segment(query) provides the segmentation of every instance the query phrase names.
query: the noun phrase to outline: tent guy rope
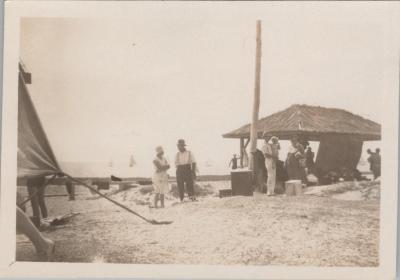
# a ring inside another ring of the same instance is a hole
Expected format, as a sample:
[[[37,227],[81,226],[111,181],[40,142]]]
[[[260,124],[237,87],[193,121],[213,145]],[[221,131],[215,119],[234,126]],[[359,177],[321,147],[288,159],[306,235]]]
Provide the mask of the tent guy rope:
[[[86,187],[92,191],[96,193],[102,197],[108,200],[116,205],[133,214],[147,222],[155,225],[170,224],[173,222],[171,221],[157,221],[153,219],[149,219],[141,215],[129,208],[118,202],[103,194],[96,189],[89,185],[83,181],[75,178],[69,175],[64,173],[64,175],[70,179],[70,180],[80,184]]]
[[[18,203],[18,207],[22,207],[23,206],[35,196],[38,194],[39,190],[38,188],[34,193],[25,200],[19,204]],[[57,175],[53,175],[51,178],[46,181],[43,187],[44,187],[51,183],[52,182],[53,182]]]

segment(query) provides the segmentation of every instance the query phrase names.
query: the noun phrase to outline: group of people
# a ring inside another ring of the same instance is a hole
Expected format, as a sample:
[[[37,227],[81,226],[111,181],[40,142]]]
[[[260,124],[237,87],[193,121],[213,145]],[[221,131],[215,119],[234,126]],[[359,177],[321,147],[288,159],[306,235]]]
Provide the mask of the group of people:
[[[176,176],[178,192],[180,201],[183,202],[185,193],[185,189],[190,200],[197,201],[194,190],[194,181],[196,178],[197,167],[195,158],[192,152],[186,148],[186,144],[184,139],[179,139],[177,143],[178,151],[175,157]],[[154,207],[158,209],[158,203],[159,201],[162,208],[165,207],[165,195],[169,190],[168,177],[168,171],[171,167],[170,164],[165,156],[164,149],[160,146],[155,148],[156,156],[153,161],[154,169],[154,173],[152,179],[155,193],[154,198]]]
[[[275,194],[275,188],[278,182],[282,183],[288,180],[301,180],[303,185],[309,184],[308,175],[316,173],[314,158],[315,154],[307,141],[297,136],[292,137],[291,142],[285,162],[279,160],[279,154],[280,148],[279,139],[275,136],[271,136],[267,133],[263,133],[264,144],[260,150],[258,149],[252,152],[254,159],[254,169],[253,167],[255,186],[257,191],[271,195]],[[375,180],[381,176],[381,159],[380,150],[378,147],[373,153],[370,149],[366,150],[369,155],[368,161]],[[358,178],[361,176],[357,170],[350,170],[345,169],[349,172],[342,172],[344,177]],[[231,161],[232,169],[238,166],[236,162],[238,158],[235,155]],[[351,176],[345,176],[350,172]]]
[[[304,146],[309,144],[306,141],[302,144],[299,137],[295,136],[291,139],[291,143],[285,162],[279,160],[279,156],[280,146],[278,137],[263,133],[264,144],[261,149],[253,152],[254,160],[254,173],[255,183],[257,190],[270,196],[275,194],[275,188],[277,184],[277,181],[282,182],[289,180],[301,180],[303,184],[307,184],[307,173],[311,173],[314,167],[314,153],[309,146],[306,150]]]
[[[376,179],[381,176],[381,160],[380,149],[378,148],[376,148],[375,152],[372,152],[369,148],[367,151],[368,155],[369,153],[368,161],[370,165],[370,171],[372,171],[374,178],[375,179]]]

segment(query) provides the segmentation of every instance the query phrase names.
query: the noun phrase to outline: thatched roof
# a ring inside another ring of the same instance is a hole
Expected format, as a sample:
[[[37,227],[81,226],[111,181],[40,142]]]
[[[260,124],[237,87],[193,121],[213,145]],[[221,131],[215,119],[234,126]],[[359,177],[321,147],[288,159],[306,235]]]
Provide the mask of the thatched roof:
[[[258,138],[261,138],[264,132],[268,132],[268,134],[277,136],[281,139],[286,140],[290,139],[294,135],[305,135],[309,141],[319,141],[323,135],[349,135],[357,137],[364,141],[375,140],[380,140],[381,136],[381,125],[370,120],[341,109],[331,108],[326,108],[317,106],[299,105],[292,105],[291,107],[261,119],[257,123]],[[250,133],[250,123],[222,136],[225,138],[248,138]]]

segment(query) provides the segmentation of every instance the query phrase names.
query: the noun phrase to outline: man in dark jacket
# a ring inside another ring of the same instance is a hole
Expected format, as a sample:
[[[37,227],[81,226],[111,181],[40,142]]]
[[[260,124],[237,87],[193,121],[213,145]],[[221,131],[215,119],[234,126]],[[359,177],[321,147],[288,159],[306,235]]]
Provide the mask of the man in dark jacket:
[[[314,155],[315,155],[310,146],[306,149],[305,157],[306,155],[306,161],[307,173],[310,174],[314,173],[314,164],[315,166],[314,159]]]
[[[381,160],[380,149],[378,148],[377,147],[373,156],[373,165],[372,170],[374,177],[374,179],[376,179],[381,176]]]

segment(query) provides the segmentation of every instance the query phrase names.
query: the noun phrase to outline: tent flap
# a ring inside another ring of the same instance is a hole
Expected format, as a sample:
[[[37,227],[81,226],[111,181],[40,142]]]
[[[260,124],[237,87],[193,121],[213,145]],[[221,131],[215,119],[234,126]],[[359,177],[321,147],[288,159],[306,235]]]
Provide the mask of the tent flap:
[[[18,85],[18,153],[17,157],[18,173],[18,178],[41,176],[56,174],[61,172],[48,140],[37,113],[32,102],[21,72],[20,71]]]

